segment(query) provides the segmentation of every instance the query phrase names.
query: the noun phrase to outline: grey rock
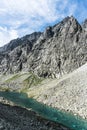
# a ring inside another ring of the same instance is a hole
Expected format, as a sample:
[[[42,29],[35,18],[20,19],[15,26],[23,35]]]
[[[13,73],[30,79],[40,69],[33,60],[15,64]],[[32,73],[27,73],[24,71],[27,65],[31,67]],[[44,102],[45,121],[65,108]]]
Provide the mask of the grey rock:
[[[59,23],[54,26],[50,27],[47,27],[45,31],[42,33],[33,33],[33,37],[31,33],[31,35],[23,37],[24,38],[14,40],[7,44],[6,47],[7,48],[2,50],[4,50],[4,52],[0,54],[0,73],[15,73],[21,71],[27,71],[32,72],[42,77],[50,77],[54,78],[73,71],[74,70],[87,62],[87,32],[78,22],[72,15],[71,17],[67,17]],[[19,43],[18,40],[22,41]],[[4,48],[5,48],[5,47],[1,47]]]
[[[1,52],[11,51],[15,48],[22,45],[22,46],[26,46],[24,45],[29,44],[30,48],[31,49],[33,45],[37,40],[40,36],[41,34],[41,32],[35,32],[29,35],[23,36],[25,37],[15,39],[11,41],[11,42],[6,45],[5,45],[2,47],[0,47],[0,52],[3,53]]]
[[[87,30],[87,19],[84,19],[86,20],[82,23],[82,27],[86,30]]]

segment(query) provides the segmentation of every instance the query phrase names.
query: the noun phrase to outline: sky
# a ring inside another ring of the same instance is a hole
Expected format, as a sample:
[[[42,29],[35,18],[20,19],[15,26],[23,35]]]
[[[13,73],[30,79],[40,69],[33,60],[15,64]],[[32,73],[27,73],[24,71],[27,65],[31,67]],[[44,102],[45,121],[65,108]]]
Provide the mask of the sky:
[[[43,31],[47,26],[56,24],[64,18],[72,15],[81,23],[83,21],[87,18],[87,0],[0,0],[0,46],[2,46],[9,42],[11,40],[20,37],[24,36],[24,35],[32,33],[36,31]]]

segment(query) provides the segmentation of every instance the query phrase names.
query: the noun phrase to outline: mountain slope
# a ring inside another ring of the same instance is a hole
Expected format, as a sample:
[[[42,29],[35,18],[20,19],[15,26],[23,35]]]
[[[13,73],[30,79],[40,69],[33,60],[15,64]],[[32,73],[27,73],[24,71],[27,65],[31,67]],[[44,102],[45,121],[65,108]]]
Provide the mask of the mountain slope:
[[[54,107],[65,110],[66,111],[73,112],[71,113],[77,114],[82,117],[87,119],[87,62],[86,64],[82,66],[78,69],[69,74],[68,74],[64,76],[60,79],[59,80],[57,79],[51,80],[51,79],[46,82],[45,80],[44,84],[39,85],[32,88],[29,88],[27,92],[30,98],[31,96],[39,101],[51,106]]]
[[[15,39],[11,41],[9,41],[11,42],[7,44],[2,47],[0,47],[0,53],[5,52],[11,51],[17,47],[23,45],[29,44],[32,49],[33,44],[37,41],[37,39],[40,37],[41,33],[42,32],[35,32],[29,35],[27,35],[21,38]]]
[[[27,93],[30,98],[33,98],[40,102],[52,107],[58,108],[58,109],[70,112],[78,115],[82,117],[87,119],[87,63],[85,64],[74,71],[68,74],[66,74],[59,79],[45,78],[47,79],[40,79],[40,78],[35,76],[28,73],[19,73],[12,75],[6,75],[0,76],[0,90],[9,91],[9,90],[14,91],[24,92]],[[32,80],[32,85],[31,83]]]
[[[87,78],[86,80],[87,74],[87,34],[86,27],[81,26],[76,19],[72,16],[64,19],[59,23],[52,27],[47,27],[46,30],[42,33],[34,33],[30,35],[28,35],[22,38],[11,41],[10,43],[0,49],[0,90],[9,91],[9,90],[14,91],[25,92],[29,95],[27,96],[34,98],[38,101],[56,108],[62,109],[66,111],[72,112],[81,116],[87,119]]]
[[[36,74],[41,77],[60,77],[60,75],[71,72],[85,63],[86,63],[87,59],[87,54],[86,56],[87,50],[86,52],[87,44],[87,33],[85,30],[72,15],[71,17],[64,18],[64,20],[52,27],[47,27],[45,31],[42,33],[34,33],[28,36],[22,37],[24,38],[14,40],[12,41],[8,44],[1,48],[0,61],[0,71],[1,75],[3,72],[4,74],[9,73],[15,73],[21,71],[27,71],[32,72],[35,74]],[[2,52],[3,50],[3,54]]]

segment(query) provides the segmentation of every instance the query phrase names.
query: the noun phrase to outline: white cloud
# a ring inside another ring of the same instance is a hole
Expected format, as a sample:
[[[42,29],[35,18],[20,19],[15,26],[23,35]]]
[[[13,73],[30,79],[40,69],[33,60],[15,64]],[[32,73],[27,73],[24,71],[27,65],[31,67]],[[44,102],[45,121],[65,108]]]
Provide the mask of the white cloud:
[[[49,19],[51,20],[55,20],[56,16],[54,15],[55,13],[55,8],[56,4],[55,2],[56,0],[52,1],[54,0],[31,0],[33,1],[27,0],[4,0],[0,2],[1,7],[0,7],[3,14],[3,12],[7,12],[7,14],[9,13],[11,15],[16,15],[16,16],[20,14],[20,16],[24,16],[27,17],[27,16],[31,17],[40,16],[44,18],[49,21]],[[57,0],[58,1],[60,0]]]
[[[3,43],[7,43],[11,40],[18,37],[17,31],[12,29],[8,30],[5,26],[5,28],[0,27],[0,47],[1,45],[2,47]]]
[[[56,21],[57,20],[59,20],[64,17],[68,15],[70,15],[74,13],[76,6],[75,4],[70,4],[69,0],[63,0],[65,1],[57,0],[1,0],[0,3],[0,16],[1,20],[0,21],[0,27],[1,25],[2,29],[0,29],[0,46],[3,45],[12,39],[13,39],[19,36],[19,37],[31,32],[40,30],[41,28],[47,24],[50,24]],[[67,11],[65,11],[66,9],[67,7]],[[2,30],[4,31],[1,31]]]

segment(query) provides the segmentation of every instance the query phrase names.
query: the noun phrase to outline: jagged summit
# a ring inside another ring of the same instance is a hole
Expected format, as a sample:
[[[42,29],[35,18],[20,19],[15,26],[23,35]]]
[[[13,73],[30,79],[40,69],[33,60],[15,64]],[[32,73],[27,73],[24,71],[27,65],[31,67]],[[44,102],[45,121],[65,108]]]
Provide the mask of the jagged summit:
[[[86,51],[87,45],[87,33],[84,29],[79,23],[72,15],[71,17],[67,17],[57,24],[51,27],[52,26],[47,27],[43,33],[34,33],[30,35],[28,35],[22,38],[13,40],[11,42],[0,49],[1,50],[0,52],[2,52],[4,50],[3,56],[1,53],[0,56],[0,73],[15,73],[21,71],[27,71],[32,72],[38,75],[38,76],[47,77],[59,77],[59,76],[70,72],[74,70],[84,64],[87,60],[87,54],[86,56],[87,49]]]
[[[54,27],[49,26],[45,29],[44,33],[44,37],[45,36],[48,38],[53,36],[54,33],[55,35],[56,30],[60,30],[65,27],[66,27],[66,29],[70,27],[71,27],[72,24],[74,31],[76,27],[77,28],[80,29],[79,28],[81,29],[81,27],[77,20],[72,16],[71,17],[67,16],[69,17],[64,18],[61,22],[53,26]],[[79,27],[77,27],[77,26],[78,26]]]
[[[66,31],[62,33],[66,33],[65,34],[69,32],[70,33],[74,33],[75,34],[79,29],[81,32],[82,28],[78,21],[72,16],[71,17],[67,16],[69,17],[64,18],[60,23],[56,24],[53,28],[54,31],[62,31],[60,30],[64,31]]]

